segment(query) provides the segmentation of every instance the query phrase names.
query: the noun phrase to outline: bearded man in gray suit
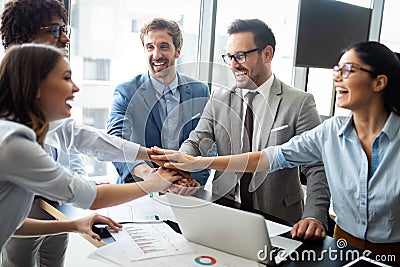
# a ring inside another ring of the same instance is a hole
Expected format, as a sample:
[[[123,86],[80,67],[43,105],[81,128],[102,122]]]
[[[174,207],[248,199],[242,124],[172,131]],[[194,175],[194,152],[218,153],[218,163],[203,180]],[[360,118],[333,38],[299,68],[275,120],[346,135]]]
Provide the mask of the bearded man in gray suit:
[[[228,29],[227,54],[223,56],[224,60],[229,66],[235,76],[236,84],[235,88],[219,88],[215,89],[205,108],[202,116],[197,126],[186,141],[180,146],[180,151],[195,156],[199,155],[206,156],[214,143],[217,147],[218,155],[225,155],[238,154],[249,151],[259,151],[269,146],[285,143],[292,137],[317,126],[320,122],[313,95],[291,87],[282,82],[272,73],[271,64],[275,49],[275,38],[270,28],[263,22],[256,19],[250,20],[235,20]],[[308,239],[319,239],[325,237],[325,233],[330,197],[322,162],[307,166],[302,166],[301,171],[306,175],[308,184],[307,202],[303,214],[304,198],[299,178],[300,168],[285,169],[272,173],[263,172],[251,174],[250,184],[245,184],[243,173],[216,172],[213,181],[213,193],[233,199],[242,203],[246,203],[254,208],[292,222],[298,222],[292,230],[292,236]],[[247,107],[251,101],[252,123],[251,133],[246,131],[246,113],[251,114]],[[252,100],[247,99],[246,94],[253,94]],[[243,150],[247,145],[247,151]]]

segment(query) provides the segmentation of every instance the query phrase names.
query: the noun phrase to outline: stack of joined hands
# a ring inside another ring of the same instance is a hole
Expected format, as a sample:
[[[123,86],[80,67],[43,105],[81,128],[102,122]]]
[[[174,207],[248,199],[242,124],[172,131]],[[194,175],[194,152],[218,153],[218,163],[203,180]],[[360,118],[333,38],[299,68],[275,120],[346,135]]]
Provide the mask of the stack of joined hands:
[[[182,161],[186,158],[195,158],[178,151],[162,149],[157,147],[154,147],[150,149],[149,148],[148,153],[150,160],[160,166],[160,168],[173,169],[177,171],[177,175],[182,176],[182,178],[178,180],[171,184],[165,192],[170,192],[175,194],[184,195],[191,195],[195,193],[201,186],[201,185],[196,179],[192,178],[190,171],[195,170],[194,166],[186,166],[186,163],[182,166],[175,166],[175,164]]]

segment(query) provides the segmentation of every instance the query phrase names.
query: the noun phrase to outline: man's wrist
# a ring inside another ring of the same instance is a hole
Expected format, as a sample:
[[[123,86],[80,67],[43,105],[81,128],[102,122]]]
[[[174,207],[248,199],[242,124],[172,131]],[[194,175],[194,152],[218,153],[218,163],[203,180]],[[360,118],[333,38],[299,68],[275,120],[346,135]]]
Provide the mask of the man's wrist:
[[[131,170],[131,174],[138,177],[143,178],[147,176],[150,172],[152,168],[148,165],[145,163],[141,163],[136,166]]]
[[[322,222],[319,220],[313,217],[305,217],[307,218],[302,218],[305,219],[313,220],[317,222],[321,225],[321,226],[325,228]]]

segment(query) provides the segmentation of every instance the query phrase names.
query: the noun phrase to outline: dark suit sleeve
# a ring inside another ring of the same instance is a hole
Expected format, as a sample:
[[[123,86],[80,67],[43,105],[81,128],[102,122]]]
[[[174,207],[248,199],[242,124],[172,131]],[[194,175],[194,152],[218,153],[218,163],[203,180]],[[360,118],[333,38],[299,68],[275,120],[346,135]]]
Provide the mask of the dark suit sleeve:
[[[325,173],[324,168],[322,163],[310,164],[312,165],[301,166],[302,173],[306,175],[307,179],[307,194],[306,203],[302,217],[303,219],[311,217],[317,219],[324,225],[325,229],[328,229],[328,214],[330,202],[330,193]]]
[[[330,193],[324,168],[322,162],[317,163],[301,166],[300,170],[307,177],[307,194],[306,203],[302,217],[303,218],[311,217],[320,221],[327,230],[327,219],[330,202]],[[298,135],[305,131],[309,130],[320,124],[320,118],[318,114],[313,96],[308,93],[303,102],[298,118],[296,130],[296,135]]]
[[[123,126],[125,129],[129,129],[134,125],[127,125],[132,122],[126,118],[126,112],[131,99],[131,97],[129,94],[129,88],[128,84],[122,84],[117,86],[114,92],[113,97],[113,101],[111,106],[109,115],[108,119],[106,123],[107,133],[113,135],[123,138]],[[130,173],[130,171],[138,165],[144,162],[143,160],[138,160],[131,163],[129,165],[125,162],[113,162],[114,165],[120,177],[117,182],[123,182]]]
[[[212,97],[206,104],[202,115],[198,123],[196,128],[190,133],[189,138],[184,141],[181,145],[179,151],[186,153],[193,156],[207,156],[212,148],[215,141],[214,134],[213,113],[212,109],[213,103]]]

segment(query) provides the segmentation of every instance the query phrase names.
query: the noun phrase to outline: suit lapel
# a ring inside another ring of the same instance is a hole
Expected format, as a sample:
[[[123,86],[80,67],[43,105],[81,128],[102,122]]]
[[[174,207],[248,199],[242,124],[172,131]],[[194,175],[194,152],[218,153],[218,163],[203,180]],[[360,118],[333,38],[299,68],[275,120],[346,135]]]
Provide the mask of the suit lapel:
[[[278,108],[281,101],[281,93],[282,93],[280,81],[276,78],[274,78],[274,81],[271,87],[270,93],[268,99],[268,103],[267,110],[264,117],[265,123],[262,124],[263,129],[262,129],[261,133],[268,133],[268,138],[263,138],[263,136],[262,136],[260,144],[259,150],[266,148],[268,142],[271,135],[271,130],[275,120],[277,113]]]
[[[275,77],[272,85],[270,91],[267,102],[267,109],[263,118],[265,123],[262,123],[261,128],[262,126],[261,133],[261,140],[259,144],[258,150],[260,151],[266,148],[271,135],[271,130],[277,115],[278,108],[281,101],[281,92],[282,94],[281,82]],[[250,191],[253,192],[257,190],[263,183],[267,177],[267,172],[255,172],[251,182],[249,186]],[[258,208],[257,194],[253,194],[253,202],[257,205],[256,207]]]

